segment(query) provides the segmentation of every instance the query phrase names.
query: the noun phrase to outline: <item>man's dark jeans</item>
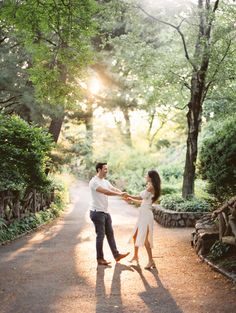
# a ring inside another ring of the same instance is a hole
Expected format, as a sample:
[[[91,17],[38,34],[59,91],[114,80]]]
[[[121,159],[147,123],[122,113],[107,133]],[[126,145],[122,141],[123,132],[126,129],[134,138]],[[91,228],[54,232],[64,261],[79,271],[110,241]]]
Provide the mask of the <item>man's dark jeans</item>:
[[[90,211],[90,217],[94,224],[97,237],[96,238],[96,243],[97,259],[104,259],[103,248],[103,243],[105,235],[106,235],[110,248],[115,259],[119,254],[119,253],[117,249],[112,226],[112,222],[111,217],[109,213],[100,212],[96,211]]]

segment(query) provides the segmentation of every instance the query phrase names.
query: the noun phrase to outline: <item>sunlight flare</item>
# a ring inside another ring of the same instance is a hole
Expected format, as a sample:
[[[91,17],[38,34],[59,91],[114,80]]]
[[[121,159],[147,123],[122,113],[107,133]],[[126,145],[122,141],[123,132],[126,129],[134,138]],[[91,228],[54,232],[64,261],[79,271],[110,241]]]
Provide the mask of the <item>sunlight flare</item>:
[[[91,94],[95,95],[98,94],[101,89],[101,83],[99,79],[95,77],[93,77],[90,81],[88,85],[88,88],[91,93]]]

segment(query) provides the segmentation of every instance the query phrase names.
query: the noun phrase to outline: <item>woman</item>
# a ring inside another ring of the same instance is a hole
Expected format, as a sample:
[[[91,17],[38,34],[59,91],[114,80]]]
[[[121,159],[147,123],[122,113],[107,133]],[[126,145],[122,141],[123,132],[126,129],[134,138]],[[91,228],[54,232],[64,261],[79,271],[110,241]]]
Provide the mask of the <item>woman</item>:
[[[141,204],[139,212],[139,216],[131,237],[134,241],[134,253],[133,257],[130,262],[134,261],[138,262],[138,253],[139,247],[145,246],[148,256],[148,263],[144,269],[148,269],[155,268],[155,264],[152,256],[153,240],[153,224],[154,222],[152,208],[152,204],[159,198],[160,194],[160,188],[161,182],[159,174],[154,170],[149,170],[146,178],[147,182],[147,186],[146,190],[142,191],[139,196],[128,195],[125,199],[128,202],[133,202]]]

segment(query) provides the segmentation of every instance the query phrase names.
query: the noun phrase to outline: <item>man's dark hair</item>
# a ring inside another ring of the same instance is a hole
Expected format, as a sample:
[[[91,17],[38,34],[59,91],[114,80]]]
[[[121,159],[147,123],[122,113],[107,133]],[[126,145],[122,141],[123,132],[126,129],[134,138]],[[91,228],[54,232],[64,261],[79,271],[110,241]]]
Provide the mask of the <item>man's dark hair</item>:
[[[96,165],[96,171],[97,173],[100,168],[101,170],[103,166],[108,164],[106,163],[108,162],[98,162]]]

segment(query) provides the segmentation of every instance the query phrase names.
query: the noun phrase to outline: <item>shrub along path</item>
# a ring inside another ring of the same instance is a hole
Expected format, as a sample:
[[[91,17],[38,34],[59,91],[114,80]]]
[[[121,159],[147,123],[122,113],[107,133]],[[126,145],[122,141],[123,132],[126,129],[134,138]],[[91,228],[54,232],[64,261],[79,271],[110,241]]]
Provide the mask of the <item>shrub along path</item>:
[[[7,313],[66,313],[91,312],[104,313],[108,312],[131,313],[137,312],[174,313],[184,312],[199,313],[227,313],[236,312],[236,286],[225,278],[200,261],[190,246],[190,234],[193,229],[167,229],[155,224],[155,245],[154,254],[157,270],[148,271],[143,269],[146,263],[146,255],[143,248],[140,252],[140,267],[129,265],[128,258],[117,264],[113,260],[107,244],[105,244],[105,254],[107,259],[112,260],[111,267],[97,267],[95,257],[95,236],[93,226],[89,219],[87,210],[89,199],[89,192],[87,184],[80,182],[71,187],[71,204],[62,217],[33,234],[24,237],[6,246],[0,247],[0,313]],[[121,252],[131,251],[132,246],[126,243],[137,216],[137,209],[116,198],[110,198],[110,210],[113,217],[113,223],[117,242]]]

